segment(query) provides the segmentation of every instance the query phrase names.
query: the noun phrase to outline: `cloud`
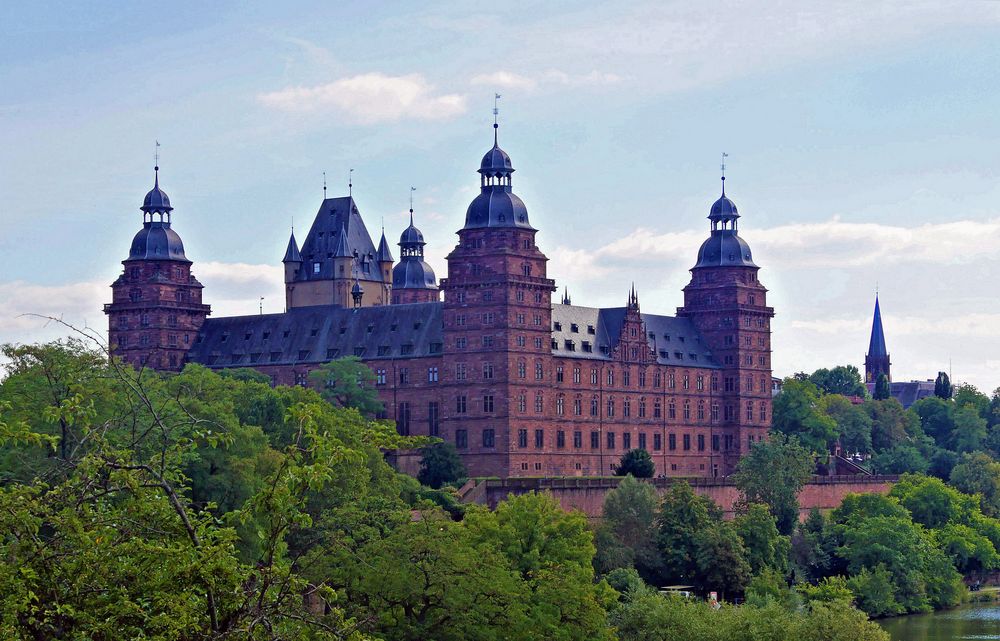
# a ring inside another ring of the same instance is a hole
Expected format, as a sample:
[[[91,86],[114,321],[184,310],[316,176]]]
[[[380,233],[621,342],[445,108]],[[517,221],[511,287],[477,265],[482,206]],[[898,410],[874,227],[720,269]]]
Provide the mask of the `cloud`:
[[[925,336],[944,335],[962,337],[977,337],[1000,338],[1000,314],[984,313],[971,313],[950,315],[946,323],[942,323],[939,313],[931,309],[932,316],[904,316],[884,315],[883,322],[887,332],[895,337],[906,336]],[[849,332],[867,332],[871,326],[871,318],[859,318],[792,320],[789,326],[793,329],[814,332],[819,334],[841,336]]]
[[[584,74],[572,74],[554,69],[532,75],[525,75],[503,70],[473,76],[470,81],[472,85],[483,85],[498,89],[513,89],[530,91],[540,88],[554,85],[575,87],[582,86],[594,86],[615,84],[621,81],[621,77],[613,73],[600,72],[595,70]]]
[[[335,110],[361,124],[370,124],[408,119],[425,120],[446,120],[466,112],[466,96],[459,94],[441,94],[420,74],[391,76],[380,73],[370,73],[343,78],[323,85],[287,87],[281,90],[257,95],[258,101],[267,107],[280,111],[296,114],[324,113]]]
[[[983,221],[963,220],[944,223],[930,223],[912,227],[875,223],[848,223],[836,217],[826,221],[784,225],[741,232],[757,255],[766,255],[770,267],[786,266],[800,268],[836,268],[915,263],[962,264],[996,256],[996,247],[1000,246],[1000,218]],[[665,259],[689,261],[693,258],[693,250],[705,237],[705,233],[692,230],[659,234],[647,228],[638,228],[629,234],[613,241],[591,253],[592,262],[608,257],[637,262],[661,262]]]

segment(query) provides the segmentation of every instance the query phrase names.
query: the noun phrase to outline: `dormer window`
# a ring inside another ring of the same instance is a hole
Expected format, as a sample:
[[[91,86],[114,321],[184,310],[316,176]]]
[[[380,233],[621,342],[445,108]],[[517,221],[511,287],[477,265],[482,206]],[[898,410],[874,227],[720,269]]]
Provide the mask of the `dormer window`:
[[[579,333],[579,327],[577,324],[573,323],[570,327],[570,331],[573,333]]]
[[[571,340],[565,340],[564,345],[565,343],[565,349],[572,352],[575,351],[575,342]]]
[[[562,331],[562,326],[560,322],[554,322],[554,330],[557,331]]]
[[[315,274],[319,274],[320,272],[320,263],[316,261],[313,265],[313,273]]]
[[[596,332],[595,327],[592,325],[588,325],[587,330],[588,334],[594,335]]]

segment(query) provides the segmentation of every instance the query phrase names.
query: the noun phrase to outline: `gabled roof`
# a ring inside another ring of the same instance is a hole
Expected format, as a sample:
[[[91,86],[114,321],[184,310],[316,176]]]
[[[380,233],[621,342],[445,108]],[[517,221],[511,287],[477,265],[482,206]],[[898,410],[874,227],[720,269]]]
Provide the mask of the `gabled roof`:
[[[442,303],[437,302],[355,308],[332,306],[296,307],[284,313],[207,319],[200,330],[189,356],[191,361],[211,367],[234,367],[323,363],[340,357],[356,355],[365,359],[413,358],[441,353],[443,341]]]
[[[609,360],[619,340],[627,311],[626,307],[602,309],[562,304],[552,306],[552,322],[553,355],[576,358],[600,360]],[[718,368],[710,351],[689,319],[641,313],[641,317],[646,327],[647,343],[654,352],[657,363],[680,366]],[[586,351],[585,342],[589,345],[591,351]]]

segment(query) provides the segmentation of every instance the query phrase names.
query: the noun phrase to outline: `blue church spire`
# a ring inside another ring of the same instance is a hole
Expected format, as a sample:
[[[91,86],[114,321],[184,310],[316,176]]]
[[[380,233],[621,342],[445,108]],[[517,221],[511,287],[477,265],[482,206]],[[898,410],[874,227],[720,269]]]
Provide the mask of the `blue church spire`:
[[[876,293],[876,298],[869,346],[865,361],[865,372],[866,382],[875,383],[880,375],[884,374],[891,380],[889,355],[886,346],[878,295]]]

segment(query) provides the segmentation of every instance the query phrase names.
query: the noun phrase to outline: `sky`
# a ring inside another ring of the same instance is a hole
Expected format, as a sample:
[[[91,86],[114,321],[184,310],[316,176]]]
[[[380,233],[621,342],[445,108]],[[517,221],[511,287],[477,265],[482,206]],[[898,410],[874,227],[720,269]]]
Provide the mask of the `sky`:
[[[281,259],[293,224],[301,240],[322,200],[323,171],[331,197],[345,195],[351,168],[356,202],[376,243],[382,223],[393,244],[406,224],[410,186],[415,187],[415,220],[428,241],[427,255],[439,278],[478,185],[477,164],[492,143],[493,96],[500,93],[500,144],[514,159],[514,189],[525,201],[551,276],[581,306],[622,306],[634,280],[644,312],[673,315],[708,227],[707,214],[720,189],[720,161],[727,152],[727,193],[739,206],[741,235],[749,242],[773,307],[773,365],[776,376],[842,364],[863,365],[877,288],[895,380],[928,379],[942,370],[987,392],[1000,385],[1000,2],[575,2],[516,3],[262,2],[2,3],[0,10],[0,342],[39,342],[65,335],[66,328],[36,316],[54,316],[77,326],[107,328],[101,308],[142,219],[138,208],[152,184],[154,141],[160,141],[161,185],[175,206],[173,222],[216,316],[263,311],[282,310]]]

